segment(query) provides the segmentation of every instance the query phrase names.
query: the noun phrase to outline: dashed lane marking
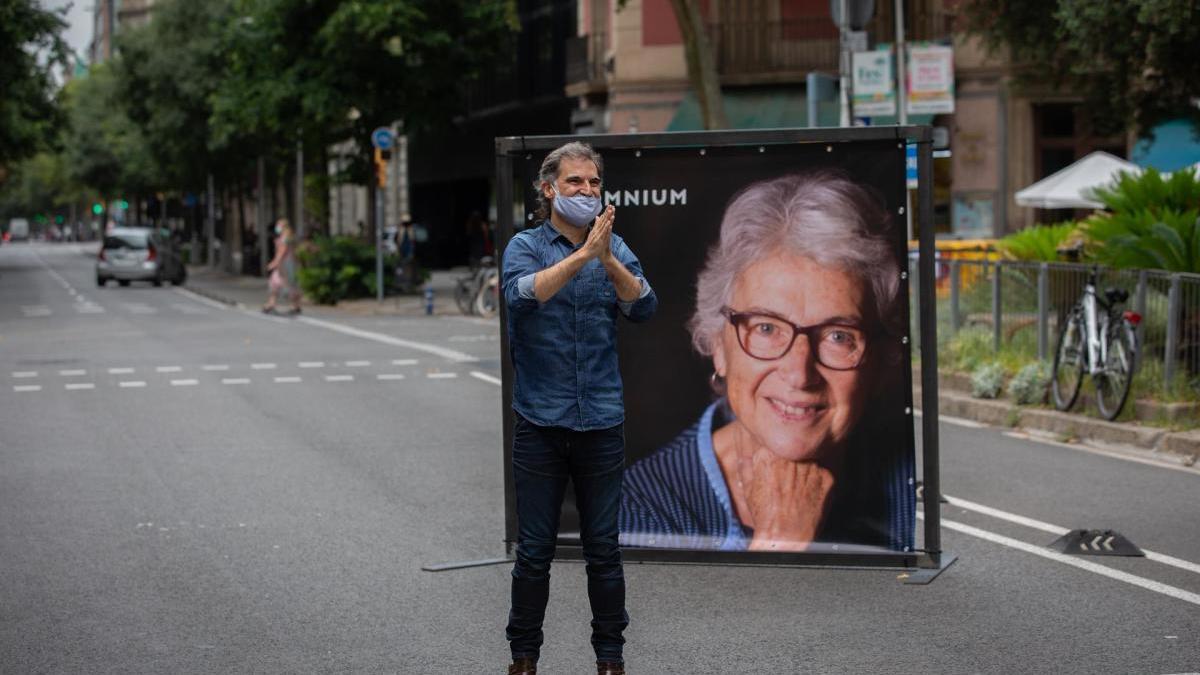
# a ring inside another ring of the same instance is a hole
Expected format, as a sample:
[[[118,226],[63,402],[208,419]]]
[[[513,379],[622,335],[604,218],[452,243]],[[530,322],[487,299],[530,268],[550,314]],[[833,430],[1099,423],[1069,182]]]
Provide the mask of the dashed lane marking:
[[[65,377],[70,377],[81,376],[86,375],[87,370],[79,369],[68,369],[66,370],[60,370],[58,375]]]
[[[330,382],[346,382],[355,380],[353,375],[325,375],[325,381]]]
[[[13,388],[14,392],[36,392],[42,390],[42,385],[15,385]]]
[[[69,383],[65,385],[65,390],[90,390],[95,389],[95,383]]]
[[[491,375],[478,371],[471,371],[470,375],[475,378],[498,386],[502,386],[502,380]]]
[[[123,374],[131,374],[135,372],[135,369],[130,367],[118,367],[114,368],[110,368],[106,371],[110,374],[116,375]]]
[[[250,384],[250,379],[246,378],[222,378],[221,383],[227,385],[235,385]]]
[[[49,316],[53,313],[47,306],[41,305],[36,306],[22,306],[21,310],[27,318],[36,317],[42,317]]]
[[[182,367],[178,366],[159,366],[155,368],[156,372],[163,373],[176,373],[182,371]]]
[[[286,376],[282,377],[275,377],[274,380],[275,383],[299,383],[303,380],[299,377],[293,376]]]
[[[388,373],[383,374],[378,374],[376,377],[377,380],[386,381],[401,380],[405,378],[404,374]]]
[[[371,365],[371,361],[363,360],[358,360],[354,361],[348,361],[344,363],[348,367],[367,367]]]
[[[170,382],[171,386],[195,386],[199,384],[199,381],[196,379],[171,379]]]
[[[416,365],[419,361],[416,359],[395,359],[391,361],[391,365],[402,366],[407,366]]]
[[[34,378],[38,376],[38,371],[16,371],[11,373],[12,377],[20,379]]]
[[[321,368],[325,367],[325,362],[321,361],[308,361],[304,362],[299,362],[298,367],[308,369],[315,368]]]
[[[252,363],[250,367],[254,370],[268,370],[277,368],[277,364],[273,363]]]
[[[207,364],[200,367],[205,371],[228,371],[230,368],[230,366],[226,364]]]
[[[146,381],[121,381],[117,384],[122,388],[142,388],[146,387]]]
[[[457,378],[457,373],[451,372],[433,372],[425,374],[428,379],[450,379]]]

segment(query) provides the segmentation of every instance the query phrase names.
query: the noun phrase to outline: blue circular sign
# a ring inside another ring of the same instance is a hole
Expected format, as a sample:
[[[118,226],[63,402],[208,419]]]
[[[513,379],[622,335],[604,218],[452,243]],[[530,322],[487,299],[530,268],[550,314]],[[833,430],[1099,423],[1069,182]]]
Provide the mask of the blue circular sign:
[[[379,127],[373,131],[371,137],[373,146],[381,150],[387,150],[391,148],[393,143],[393,136],[391,130],[385,127]]]

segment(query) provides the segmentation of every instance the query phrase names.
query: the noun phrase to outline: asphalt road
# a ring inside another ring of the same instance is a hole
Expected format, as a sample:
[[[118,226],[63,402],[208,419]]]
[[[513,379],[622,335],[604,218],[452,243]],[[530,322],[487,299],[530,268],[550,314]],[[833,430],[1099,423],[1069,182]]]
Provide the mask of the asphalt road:
[[[0,248],[0,673],[497,673],[507,664],[508,568],[503,565],[429,574],[422,564],[493,557],[504,552],[498,326],[493,322],[450,317],[344,317],[329,313],[284,320],[224,306],[174,288],[95,286],[91,264],[77,246],[23,245]],[[632,673],[972,673],[1175,673],[1200,671],[1200,471],[1005,435],[1001,430],[942,424],[944,548],[960,559],[929,586],[903,585],[894,571],[628,565],[630,624],[626,656]],[[556,565],[541,672],[584,673],[592,669],[584,570],[578,563]],[[1058,528],[1114,528],[1154,555],[1148,558],[1070,557],[1047,552]]]

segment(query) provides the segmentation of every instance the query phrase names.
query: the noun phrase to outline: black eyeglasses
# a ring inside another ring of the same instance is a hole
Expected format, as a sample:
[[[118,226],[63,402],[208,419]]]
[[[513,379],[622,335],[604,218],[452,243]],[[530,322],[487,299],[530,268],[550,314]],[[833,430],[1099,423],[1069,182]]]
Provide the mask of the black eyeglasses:
[[[797,336],[803,333],[808,339],[810,347],[820,364],[832,370],[852,370],[861,365],[867,344],[867,333],[860,327],[833,322],[829,322],[808,326],[800,326],[774,314],[758,312],[739,312],[724,306],[721,311],[735,328],[740,346],[747,355],[759,360],[777,360],[789,352]]]

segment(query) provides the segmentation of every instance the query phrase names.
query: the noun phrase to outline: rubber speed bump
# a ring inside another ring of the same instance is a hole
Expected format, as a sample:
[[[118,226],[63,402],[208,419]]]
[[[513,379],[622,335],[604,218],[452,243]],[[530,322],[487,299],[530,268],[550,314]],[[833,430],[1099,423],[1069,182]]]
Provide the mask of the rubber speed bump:
[[[1069,555],[1122,556],[1144,556],[1143,551],[1124,536],[1111,530],[1076,529],[1069,532],[1053,542],[1049,547]]]

